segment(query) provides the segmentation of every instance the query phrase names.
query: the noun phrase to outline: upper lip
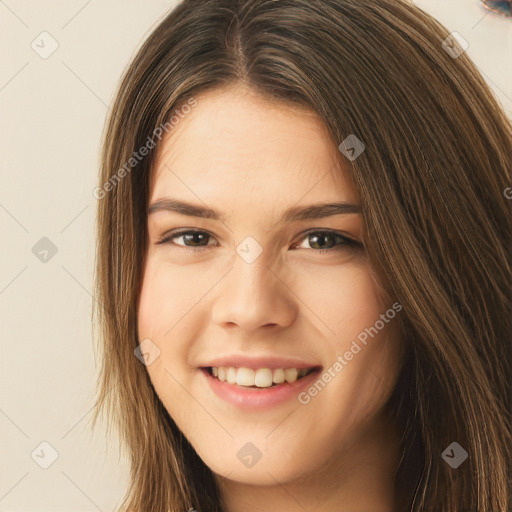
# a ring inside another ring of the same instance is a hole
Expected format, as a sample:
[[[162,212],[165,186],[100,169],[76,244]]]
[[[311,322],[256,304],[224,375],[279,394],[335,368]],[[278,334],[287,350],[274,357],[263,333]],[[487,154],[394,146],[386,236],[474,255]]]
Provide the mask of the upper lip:
[[[295,368],[300,369],[321,368],[320,364],[306,361],[302,359],[288,357],[270,356],[249,356],[241,354],[239,355],[230,355],[217,357],[212,359],[205,363],[199,366],[203,368],[212,367],[234,367],[239,368],[241,367],[255,369],[261,368],[278,369]]]

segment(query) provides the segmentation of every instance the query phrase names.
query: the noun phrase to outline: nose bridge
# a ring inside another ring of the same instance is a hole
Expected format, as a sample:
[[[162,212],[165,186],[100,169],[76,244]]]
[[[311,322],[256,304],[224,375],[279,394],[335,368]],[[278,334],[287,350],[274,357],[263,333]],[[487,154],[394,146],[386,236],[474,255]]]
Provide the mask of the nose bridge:
[[[273,257],[271,250],[260,245],[256,239],[251,236],[247,236],[237,245],[235,253],[231,273],[234,274],[233,280],[237,289],[241,288],[241,292],[248,287],[253,289],[257,293],[264,292],[269,286],[272,287],[275,283],[276,277],[270,267]]]
[[[276,271],[270,268],[270,259],[250,241],[240,243],[237,249],[231,269],[225,278],[216,296],[212,314],[214,322],[224,325],[234,323],[247,330],[253,330],[263,325],[272,324],[286,325],[291,322],[295,309],[294,305],[286,286],[278,276]]]

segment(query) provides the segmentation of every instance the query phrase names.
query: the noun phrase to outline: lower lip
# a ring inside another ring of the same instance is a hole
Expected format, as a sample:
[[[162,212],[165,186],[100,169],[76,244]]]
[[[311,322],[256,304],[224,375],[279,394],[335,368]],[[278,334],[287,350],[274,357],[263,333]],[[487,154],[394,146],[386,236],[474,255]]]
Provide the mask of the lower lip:
[[[292,383],[285,382],[282,384],[266,388],[245,388],[226,382],[221,381],[211,375],[205,368],[201,368],[201,371],[206,378],[211,388],[216,395],[227,402],[240,408],[246,410],[260,410],[271,408],[298,396],[299,393],[317,379],[321,370],[316,370]]]

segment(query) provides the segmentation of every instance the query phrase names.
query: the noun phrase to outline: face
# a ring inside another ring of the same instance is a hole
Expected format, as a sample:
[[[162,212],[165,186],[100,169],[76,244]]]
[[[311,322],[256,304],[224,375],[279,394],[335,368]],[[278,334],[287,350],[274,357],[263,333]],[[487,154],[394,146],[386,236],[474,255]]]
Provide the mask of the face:
[[[148,240],[138,312],[138,338],[151,353],[146,368],[156,391],[172,418],[210,469],[235,481],[256,484],[286,482],[336,465],[369,427],[374,425],[395,384],[399,368],[399,345],[396,326],[399,307],[382,302],[365,256],[362,219],[357,194],[351,183],[344,158],[328,136],[320,119],[313,112],[293,109],[270,101],[240,87],[197,96],[198,105],[174,127],[159,149],[151,180]],[[309,208],[332,203],[338,207]],[[184,202],[194,208],[177,207]]]

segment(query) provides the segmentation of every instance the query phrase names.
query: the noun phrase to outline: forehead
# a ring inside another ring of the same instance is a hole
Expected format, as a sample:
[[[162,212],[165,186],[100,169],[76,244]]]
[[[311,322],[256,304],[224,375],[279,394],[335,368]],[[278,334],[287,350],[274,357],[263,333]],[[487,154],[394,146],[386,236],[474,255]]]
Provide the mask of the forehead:
[[[156,199],[186,186],[189,190],[202,199],[213,198],[224,199],[240,196],[249,191],[254,195],[294,201],[310,191],[309,198],[314,199],[314,195],[329,192],[332,198],[342,195],[345,200],[355,200],[355,195],[338,149],[330,138],[322,120],[312,110],[294,107],[268,99],[242,86],[212,91],[196,97],[198,104],[175,125],[159,145],[151,179],[151,198]]]

